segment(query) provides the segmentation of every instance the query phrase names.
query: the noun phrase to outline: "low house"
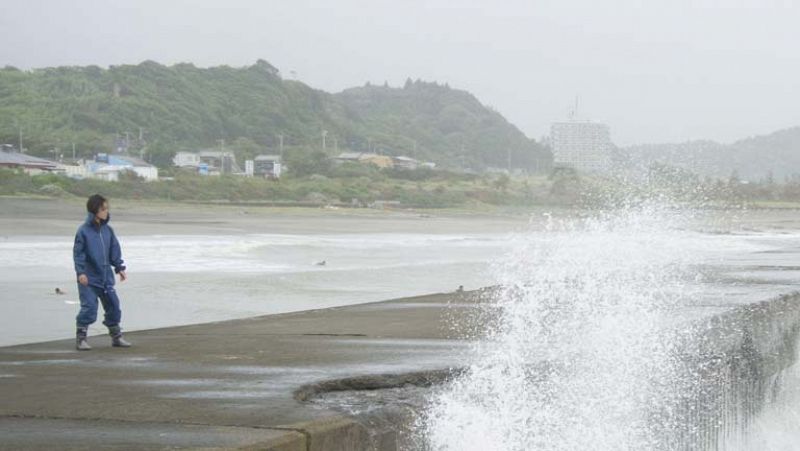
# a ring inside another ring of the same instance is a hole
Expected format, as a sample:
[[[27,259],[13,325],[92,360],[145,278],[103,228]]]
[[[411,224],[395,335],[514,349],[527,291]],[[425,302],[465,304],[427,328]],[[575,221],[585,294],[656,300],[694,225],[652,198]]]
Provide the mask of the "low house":
[[[271,178],[279,178],[281,174],[282,168],[281,157],[278,155],[260,155],[254,158],[253,174],[257,176],[261,176]]]
[[[90,171],[91,177],[92,178],[101,180],[114,182],[118,181],[120,177],[120,173],[129,170],[127,167],[113,166],[103,166],[99,167],[95,167],[93,171]]]
[[[201,162],[201,160],[198,154],[191,152],[182,151],[177,153],[173,158],[173,163],[176,167],[183,168],[183,167],[198,168]]]
[[[57,170],[68,177],[78,179],[82,179],[90,177],[90,173],[85,160],[81,159],[65,159],[60,162]]]
[[[237,164],[235,156],[232,152],[212,150],[203,150],[197,153],[202,164],[205,163],[209,174],[215,172],[223,174],[243,173]]]
[[[115,155],[101,153],[96,155],[94,162],[92,162],[86,165],[91,177],[112,181],[118,181],[120,172],[130,171],[147,181],[151,181],[158,180],[158,168],[136,157]]]
[[[31,175],[35,175],[43,173],[51,173],[56,171],[58,167],[58,163],[52,161],[15,152],[8,152],[4,150],[0,152],[0,167],[20,169]]]

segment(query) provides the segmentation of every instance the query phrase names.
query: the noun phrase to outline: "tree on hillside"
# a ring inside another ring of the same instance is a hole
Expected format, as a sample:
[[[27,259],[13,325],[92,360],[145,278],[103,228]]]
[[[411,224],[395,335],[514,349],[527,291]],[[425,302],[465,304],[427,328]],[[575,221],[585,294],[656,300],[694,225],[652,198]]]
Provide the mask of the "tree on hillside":
[[[287,168],[290,174],[296,177],[303,177],[315,174],[325,175],[329,173],[332,163],[326,154],[319,150],[315,150],[304,148],[297,148],[285,153],[285,160]]]

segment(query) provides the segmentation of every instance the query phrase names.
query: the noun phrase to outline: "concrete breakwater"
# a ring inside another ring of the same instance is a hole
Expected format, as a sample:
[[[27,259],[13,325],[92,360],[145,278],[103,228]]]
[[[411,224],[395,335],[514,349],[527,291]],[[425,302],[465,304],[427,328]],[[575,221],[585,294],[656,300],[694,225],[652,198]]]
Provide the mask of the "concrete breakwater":
[[[800,336],[800,294],[794,293],[757,303],[745,305],[702,319],[666,332],[665,340],[672,343],[669,380],[653,381],[652,390],[654,403],[646,409],[654,450],[709,450],[734,449],[734,445],[747,442],[749,428],[763,409],[776,401],[786,388],[785,371],[797,363],[797,347]],[[336,405],[353,418],[365,429],[368,449],[383,450],[406,449],[425,449],[424,439],[416,428],[424,415],[427,399],[437,385],[447,383],[468,371],[464,367],[402,374],[376,375],[325,381],[302,387],[295,392],[296,400],[315,401],[330,406]],[[539,362],[530,369],[530,378],[545,378],[549,367],[558,362]]]

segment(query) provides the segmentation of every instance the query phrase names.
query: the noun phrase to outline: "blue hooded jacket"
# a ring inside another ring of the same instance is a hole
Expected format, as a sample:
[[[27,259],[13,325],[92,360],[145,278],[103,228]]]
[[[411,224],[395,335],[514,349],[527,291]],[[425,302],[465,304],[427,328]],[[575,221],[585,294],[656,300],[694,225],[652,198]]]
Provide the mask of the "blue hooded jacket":
[[[114,274],[126,270],[121,254],[121,248],[112,228],[106,224],[110,221],[110,216],[98,225],[94,221],[95,214],[89,213],[86,220],[79,228],[76,234],[73,250],[74,267],[77,275],[84,274],[88,277],[89,285],[102,288],[115,285]],[[110,271],[113,265],[114,272]]]

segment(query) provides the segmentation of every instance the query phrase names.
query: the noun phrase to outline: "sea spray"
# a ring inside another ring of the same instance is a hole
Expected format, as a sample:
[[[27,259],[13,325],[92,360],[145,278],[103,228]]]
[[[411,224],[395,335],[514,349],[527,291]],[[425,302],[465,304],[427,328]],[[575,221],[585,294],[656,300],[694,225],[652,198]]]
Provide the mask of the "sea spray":
[[[694,277],[691,247],[681,229],[688,216],[672,208],[648,204],[582,219],[548,221],[545,231],[519,236],[512,252],[494,267],[500,290],[486,307],[493,318],[483,340],[474,346],[472,360],[466,373],[438,392],[421,420],[422,448],[437,450],[626,450],[663,449],[669,441],[663,434],[674,430],[662,423],[674,420],[669,415],[656,419],[654,406],[671,405],[675,363],[674,345],[664,332],[671,309],[691,295],[692,287],[684,281]]]

